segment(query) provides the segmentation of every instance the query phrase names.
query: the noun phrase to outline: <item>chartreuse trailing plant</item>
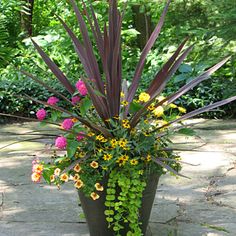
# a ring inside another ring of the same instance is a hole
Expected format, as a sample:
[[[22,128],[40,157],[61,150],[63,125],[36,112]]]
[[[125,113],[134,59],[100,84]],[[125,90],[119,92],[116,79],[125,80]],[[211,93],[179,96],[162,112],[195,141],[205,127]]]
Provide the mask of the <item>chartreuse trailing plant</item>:
[[[24,95],[26,97],[42,105],[41,109],[37,111],[35,120],[56,125],[61,134],[55,140],[55,148],[50,164],[36,159],[33,163],[32,181],[36,182],[40,181],[42,175],[48,183],[53,183],[59,186],[66,182],[73,181],[76,189],[83,192],[86,196],[94,200],[99,199],[102,191],[106,191],[105,213],[107,222],[116,235],[120,235],[124,225],[128,225],[129,230],[127,235],[142,235],[139,219],[139,210],[141,205],[142,193],[145,188],[148,177],[153,173],[160,175],[169,171],[175,175],[183,176],[179,173],[181,160],[168,146],[169,142],[168,135],[178,130],[180,126],[173,126],[173,124],[223,105],[236,99],[236,96],[209,105],[203,108],[187,113],[185,108],[175,105],[175,100],[206,79],[228,61],[229,57],[225,58],[174,93],[166,97],[162,97],[161,94],[169,80],[193,48],[193,45],[186,47],[187,39],[183,41],[171,57],[156,74],[147,89],[137,95],[137,91],[147,56],[160,33],[171,0],[168,1],[157,25],[142,52],[131,83],[128,88],[126,81],[122,76],[121,31],[123,14],[118,11],[117,0],[109,0],[108,22],[101,29],[92,6],[87,6],[82,2],[83,16],[74,0],[70,0],[78,21],[81,37],[77,37],[71,29],[59,15],[57,17],[73,42],[75,49],[84,68],[84,74],[74,86],[66,76],[38,45],[32,38],[33,44],[51,71],[65,87],[68,93],[63,95],[43,82],[35,76],[23,70],[20,72],[36,81],[55,95],[53,97],[47,98],[43,101]],[[99,58],[95,57],[93,42],[95,43]],[[89,38],[89,29],[93,35],[93,41]],[[103,185],[104,179],[108,179],[107,186]],[[88,30],[84,17],[90,26]],[[63,100],[67,106],[60,105]]]

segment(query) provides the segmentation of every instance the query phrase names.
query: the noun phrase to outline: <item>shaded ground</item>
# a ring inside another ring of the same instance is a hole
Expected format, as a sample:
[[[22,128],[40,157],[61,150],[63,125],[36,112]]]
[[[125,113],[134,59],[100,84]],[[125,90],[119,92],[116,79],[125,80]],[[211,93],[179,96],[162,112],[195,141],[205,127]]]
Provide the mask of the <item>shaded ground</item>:
[[[181,152],[183,160],[200,166],[188,166],[184,165],[182,173],[192,178],[190,180],[166,175],[162,177],[158,188],[150,222],[150,228],[153,236],[226,236],[236,236],[236,121],[216,121],[194,120],[197,133],[201,138],[185,138],[180,136],[173,139],[178,144],[178,148],[188,147],[191,151]],[[77,195],[73,187],[64,185],[60,192],[54,187],[43,184],[32,184],[30,180],[31,170],[31,161],[37,156],[43,158],[47,156],[46,152],[41,150],[45,147],[45,140],[29,141],[10,146],[0,151],[0,236],[63,236],[89,236],[85,221],[78,216],[82,213],[77,201]],[[11,135],[15,133],[21,134],[40,128],[34,123],[28,124],[16,124],[8,126],[0,126],[0,147],[23,138],[32,138],[35,136],[23,136]]]

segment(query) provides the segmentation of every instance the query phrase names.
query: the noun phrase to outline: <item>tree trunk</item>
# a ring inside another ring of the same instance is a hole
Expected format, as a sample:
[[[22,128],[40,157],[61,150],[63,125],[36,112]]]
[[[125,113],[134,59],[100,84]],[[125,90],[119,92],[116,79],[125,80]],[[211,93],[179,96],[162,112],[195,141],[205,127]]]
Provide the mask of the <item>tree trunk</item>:
[[[28,7],[27,8],[26,10],[25,7],[23,11],[21,11],[21,27],[23,32],[28,36],[32,36],[33,34],[33,24],[32,26],[33,18],[33,14],[34,0],[25,0],[26,4],[24,6]]]
[[[152,26],[151,17],[145,12],[147,11],[141,12],[140,11],[141,4],[136,4],[132,6],[133,16],[133,20],[135,28],[140,33],[137,37],[138,47],[142,50],[146,44],[152,32]]]

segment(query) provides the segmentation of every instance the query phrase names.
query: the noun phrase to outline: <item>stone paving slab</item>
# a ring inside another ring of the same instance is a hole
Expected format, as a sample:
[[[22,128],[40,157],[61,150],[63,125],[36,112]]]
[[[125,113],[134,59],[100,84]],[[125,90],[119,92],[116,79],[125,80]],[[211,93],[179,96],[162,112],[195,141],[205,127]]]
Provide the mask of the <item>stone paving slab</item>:
[[[153,236],[236,236],[236,121],[212,121],[199,119],[187,122],[194,124],[197,134],[202,138],[196,137],[186,138],[182,136],[175,136],[173,140],[179,149],[188,147],[189,151],[180,151],[184,161],[200,165],[198,166],[183,166],[182,173],[192,178],[190,179],[176,178],[168,174],[161,177],[150,220],[150,230]],[[72,186],[66,185],[58,192],[56,187],[43,184],[34,184],[30,182],[31,162],[36,156],[44,157],[48,154],[42,151],[46,145],[50,145],[50,140],[41,140],[37,141],[29,140],[27,142],[17,143],[0,151],[0,236],[89,236],[86,222],[79,216],[82,212],[77,199],[77,194]],[[19,134],[36,130],[44,131],[45,127],[40,127],[33,123],[26,123],[7,126],[0,126],[0,148],[14,141],[35,137],[31,135],[12,135],[15,131]]]

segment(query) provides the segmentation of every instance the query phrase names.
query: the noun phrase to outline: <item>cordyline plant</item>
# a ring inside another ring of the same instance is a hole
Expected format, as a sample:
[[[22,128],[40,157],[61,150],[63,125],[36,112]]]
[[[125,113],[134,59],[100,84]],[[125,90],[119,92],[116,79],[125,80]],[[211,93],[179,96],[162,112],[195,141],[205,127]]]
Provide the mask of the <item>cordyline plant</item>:
[[[45,62],[53,73],[70,94],[71,99],[50,87],[45,83],[26,71],[20,71],[25,75],[31,78],[53,93],[56,97],[50,97],[47,101],[41,101],[25,95],[29,99],[44,105],[49,110],[41,109],[36,113],[38,120],[43,121],[47,116],[52,115],[46,122],[58,125],[60,130],[66,134],[56,138],[55,146],[60,149],[66,149],[66,155],[60,156],[54,152],[54,161],[49,164],[35,160],[33,164],[32,180],[38,182],[42,174],[47,182],[58,185],[73,180],[76,188],[82,190],[86,196],[90,197],[94,200],[99,199],[101,193],[104,189],[102,182],[104,177],[108,176],[105,204],[107,208],[105,212],[107,222],[116,235],[121,235],[124,221],[130,225],[127,235],[142,235],[138,212],[141,205],[142,193],[146,185],[147,176],[155,170],[160,176],[168,170],[176,175],[182,176],[179,172],[181,162],[178,155],[168,148],[168,134],[177,129],[171,125],[236,100],[236,96],[223,100],[188,113],[183,107],[179,107],[173,103],[178,98],[206,79],[228,61],[229,57],[227,57],[182,87],[175,93],[165,97],[160,96],[167,83],[193,48],[193,44],[185,49],[188,38],[184,40],[170,58],[156,74],[146,91],[137,94],[138,88],[147,56],[154,44],[160,33],[171,0],[168,1],[158,23],[142,51],[130,86],[128,88],[126,81],[122,78],[121,33],[123,15],[118,11],[117,0],[109,0],[109,24],[104,24],[103,31],[100,27],[92,6],[88,9],[82,1],[84,12],[92,32],[101,61],[102,69],[99,67],[85,22],[74,0],[70,0],[78,21],[82,38],[82,42],[64,21],[61,17],[57,17],[73,42],[75,50],[84,68],[86,76],[81,78],[74,86],[60,69],[46,54],[32,38],[33,44]],[[64,107],[58,105],[60,101],[58,97],[69,105]],[[121,192],[116,192],[118,186]]]

